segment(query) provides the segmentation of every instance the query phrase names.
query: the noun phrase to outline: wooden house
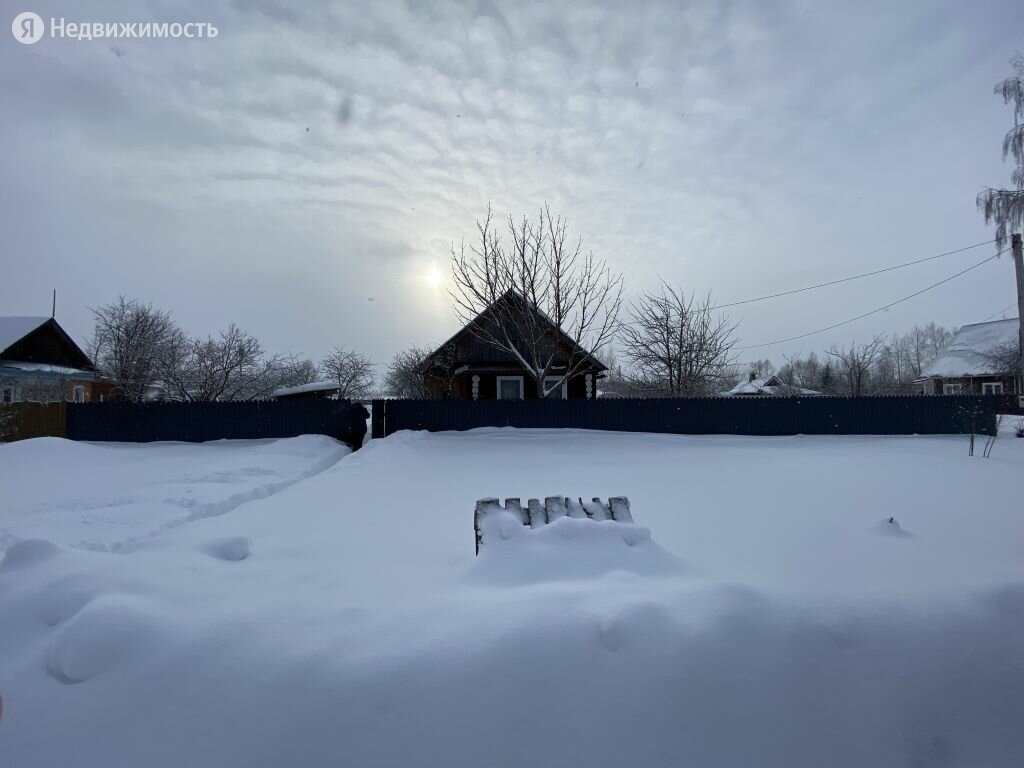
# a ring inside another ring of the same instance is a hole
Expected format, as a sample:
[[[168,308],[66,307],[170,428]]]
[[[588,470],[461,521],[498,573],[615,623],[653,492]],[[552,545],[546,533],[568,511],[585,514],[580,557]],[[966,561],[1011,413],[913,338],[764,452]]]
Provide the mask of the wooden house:
[[[8,316],[0,318],[0,404],[28,401],[35,402],[88,402],[101,399],[110,389],[109,383],[101,379],[92,361],[53,317]]]
[[[1024,394],[1020,372],[1019,321],[1015,318],[965,325],[961,327],[943,352],[922,370],[922,375],[917,381],[924,394]]]
[[[509,291],[426,357],[421,370],[429,396],[434,399],[492,400],[499,399],[538,399],[537,381],[515,355],[488,342],[477,329],[485,329],[496,322],[494,309],[498,302],[519,302],[525,306],[522,298]],[[560,378],[566,379],[548,395],[553,399],[591,399],[597,396],[597,381],[604,377],[608,368],[588,351],[581,349],[542,312],[530,307],[533,328],[542,328],[544,341],[552,357],[552,363],[545,378],[545,387],[554,387]]]

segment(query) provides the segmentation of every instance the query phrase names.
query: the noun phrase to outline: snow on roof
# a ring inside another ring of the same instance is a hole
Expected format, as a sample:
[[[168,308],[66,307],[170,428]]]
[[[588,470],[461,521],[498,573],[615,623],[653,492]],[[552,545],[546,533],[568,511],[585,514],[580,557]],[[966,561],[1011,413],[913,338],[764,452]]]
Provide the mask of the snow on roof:
[[[821,395],[818,391],[791,386],[787,386],[777,375],[767,376],[741,382],[727,392],[722,392],[721,396],[746,395]]]
[[[28,316],[0,316],[0,354],[5,350],[48,321],[50,317]]]
[[[979,323],[962,326],[942,353],[922,371],[922,378],[933,378],[960,377],[997,374],[998,363],[993,356],[1007,347],[1016,345],[1018,340],[1019,322],[1017,318]]]
[[[327,381],[322,381],[289,387],[280,388],[273,391],[272,397],[280,397],[311,392],[336,390],[340,389],[339,385],[335,382]]]
[[[782,383],[774,376],[769,377],[761,377],[740,382],[740,383],[724,394],[734,395],[741,394],[763,394],[768,387],[771,394],[770,388]],[[773,379],[776,380],[774,386],[767,383]]]
[[[27,372],[33,372],[50,373],[62,375],[79,376],[91,378],[96,377],[96,372],[77,368],[54,365],[43,363],[36,363],[4,360],[0,362],[0,368],[12,369]]]

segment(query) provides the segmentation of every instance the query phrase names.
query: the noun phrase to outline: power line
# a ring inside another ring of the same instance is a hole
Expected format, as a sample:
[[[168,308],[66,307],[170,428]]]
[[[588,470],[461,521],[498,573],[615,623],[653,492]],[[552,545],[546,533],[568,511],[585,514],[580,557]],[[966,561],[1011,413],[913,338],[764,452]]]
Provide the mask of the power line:
[[[797,340],[838,328],[856,321],[881,312],[918,296],[953,280],[997,258],[1010,249],[1008,248],[961,271],[927,287],[885,305],[844,321],[816,330],[786,338],[760,344],[735,347],[736,351],[760,348]]]
[[[896,270],[971,250],[995,242],[994,240],[988,241],[927,257],[860,274],[800,288],[729,303],[717,305],[710,309],[722,309],[800,293],[864,278]]]
[[[1006,312],[1015,307],[1017,303],[1013,303],[994,313],[986,318],[981,322],[986,322],[997,316]]]

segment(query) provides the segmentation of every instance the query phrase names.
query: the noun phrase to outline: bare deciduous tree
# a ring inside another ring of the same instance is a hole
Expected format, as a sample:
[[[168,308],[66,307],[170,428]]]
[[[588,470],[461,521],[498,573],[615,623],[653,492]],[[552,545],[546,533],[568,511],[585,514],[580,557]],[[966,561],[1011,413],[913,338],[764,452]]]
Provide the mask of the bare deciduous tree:
[[[619,363],[618,356],[614,348],[609,347],[602,357],[602,361],[609,367],[603,378],[599,380],[597,396],[604,398],[639,398],[650,396],[650,392],[645,389],[642,382],[637,382],[635,377]]]
[[[928,364],[946,348],[954,335],[952,331],[929,321],[926,325],[918,325],[904,334],[894,334],[881,344],[870,368],[861,378],[861,394],[898,394],[918,391],[917,381]],[[848,379],[844,381],[845,387],[833,381],[832,363],[828,360],[820,362],[812,352],[808,358],[786,356],[787,363],[779,372],[780,377],[789,384],[830,394],[838,390],[850,391]],[[849,349],[841,351],[849,357]],[[841,365],[845,379],[846,367]]]
[[[281,386],[294,386],[313,383],[320,380],[320,374],[319,369],[316,363],[310,359],[290,358],[286,364],[288,383]]]
[[[986,359],[990,361],[993,372],[1009,376],[1016,376],[1020,370],[1021,364],[1021,354],[1020,345],[1016,340],[986,350],[983,354]]]
[[[414,346],[404,350],[400,351],[395,355],[384,376],[384,392],[391,396],[404,398],[423,399],[428,398],[430,393],[424,375],[424,368],[431,350]]]
[[[785,356],[787,363],[778,372],[778,376],[790,387],[818,391],[822,391],[822,366],[816,354],[812,351],[807,358],[802,358],[798,355],[792,356]]]
[[[903,336],[900,345],[906,348],[906,353],[909,359],[910,370],[909,374],[916,378],[920,376],[925,366],[937,357],[953,339],[954,331],[936,325],[933,321],[923,326],[916,326]]]
[[[836,360],[840,370],[840,374],[845,377],[849,394],[856,397],[866,394],[872,369],[885,343],[885,336],[877,335],[870,343],[858,345],[852,342],[849,348],[843,348],[833,345],[827,350],[828,354]]]
[[[986,224],[995,222],[997,248],[1002,249],[1010,231],[1024,227],[1024,55],[1018,53],[1010,62],[1015,74],[996,85],[994,89],[995,94],[1001,96],[1006,104],[1013,104],[1014,124],[1004,137],[1002,144],[1003,160],[1012,155],[1016,165],[1011,174],[1013,189],[1000,189],[988,188],[977,196],[977,207],[983,212]]]
[[[335,347],[332,351],[320,364],[321,375],[339,386],[339,398],[360,399],[370,397],[374,384],[373,364],[370,358],[353,350],[347,350],[342,347]]]
[[[483,221],[478,221],[478,243],[451,249],[451,262],[454,288],[450,291],[457,316],[479,340],[514,357],[535,382],[539,398],[561,387],[564,381],[582,369],[616,334],[622,298],[622,277],[582,248],[582,240],[569,241],[567,222],[544,205],[535,220],[507,218],[508,243],[503,241],[496,228],[490,206]],[[568,346],[570,360],[559,360],[560,350]],[[546,376],[558,377],[550,387],[545,387]],[[555,370],[554,364],[567,366]]]
[[[297,383],[306,367],[294,359],[283,355],[266,356],[260,342],[254,337],[233,324],[216,338],[189,338],[178,330],[165,346],[160,366],[161,379],[170,396],[187,401],[251,400],[267,397],[277,388]]]
[[[636,378],[648,389],[659,394],[676,395],[704,394],[721,388],[730,365],[736,326],[723,316],[714,316],[710,295],[701,300],[663,282],[659,293],[644,293],[631,306],[631,321],[622,328],[622,348]]]
[[[749,373],[753,373],[755,378],[762,378],[769,377],[776,373],[776,368],[770,359],[764,358],[751,361],[748,366]]]
[[[167,346],[179,331],[168,313],[120,296],[117,301],[92,310],[95,317],[95,332],[90,347],[91,356],[101,371],[114,383],[116,397],[136,403],[144,399],[148,388],[155,383],[159,373],[159,362]]]
[[[442,398],[452,397],[455,376],[462,371],[455,367],[457,352],[456,344],[447,342],[428,355],[423,364],[424,384],[428,397],[433,396],[433,389],[429,382],[438,382],[440,386],[440,393]]]

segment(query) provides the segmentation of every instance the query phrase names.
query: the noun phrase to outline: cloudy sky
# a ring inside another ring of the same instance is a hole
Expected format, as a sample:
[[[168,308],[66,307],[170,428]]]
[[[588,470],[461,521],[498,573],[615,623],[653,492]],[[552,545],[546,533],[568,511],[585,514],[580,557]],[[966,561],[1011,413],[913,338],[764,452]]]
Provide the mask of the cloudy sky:
[[[258,336],[268,349],[319,358],[334,345],[356,347],[383,364],[401,347],[437,343],[456,327],[443,280],[450,243],[470,234],[489,201],[500,214],[532,212],[546,200],[592,250],[625,274],[630,294],[655,285],[659,276],[724,303],[838,278],[992,239],[973,204],[978,190],[1010,180],[998,146],[1013,117],[991,90],[1024,44],[1024,4],[1017,0],[861,2],[698,0],[691,2],[290,2],[286,0],[74,2],[0,0],[5,19],[0,31],[0,314],[47,314],[52,287],[58,290],[58,320],[83,341],[90,334],[90,308],[125,294],[170,310],[186,331],[206,335],[234,322]],[[755,345],[831,325],[922,288],[994,254],[986,246],[886,275],[733,309],[743,346]],[[744,360],[807,351],[933,320],[952,326],[1014,313],[1013,265],[1005,256],[910,302],[827,334],[742,352]],[[6,29],[25,10],[73,21],[207,21],[220,29],[216,39],[43,40],[22,46]]]

